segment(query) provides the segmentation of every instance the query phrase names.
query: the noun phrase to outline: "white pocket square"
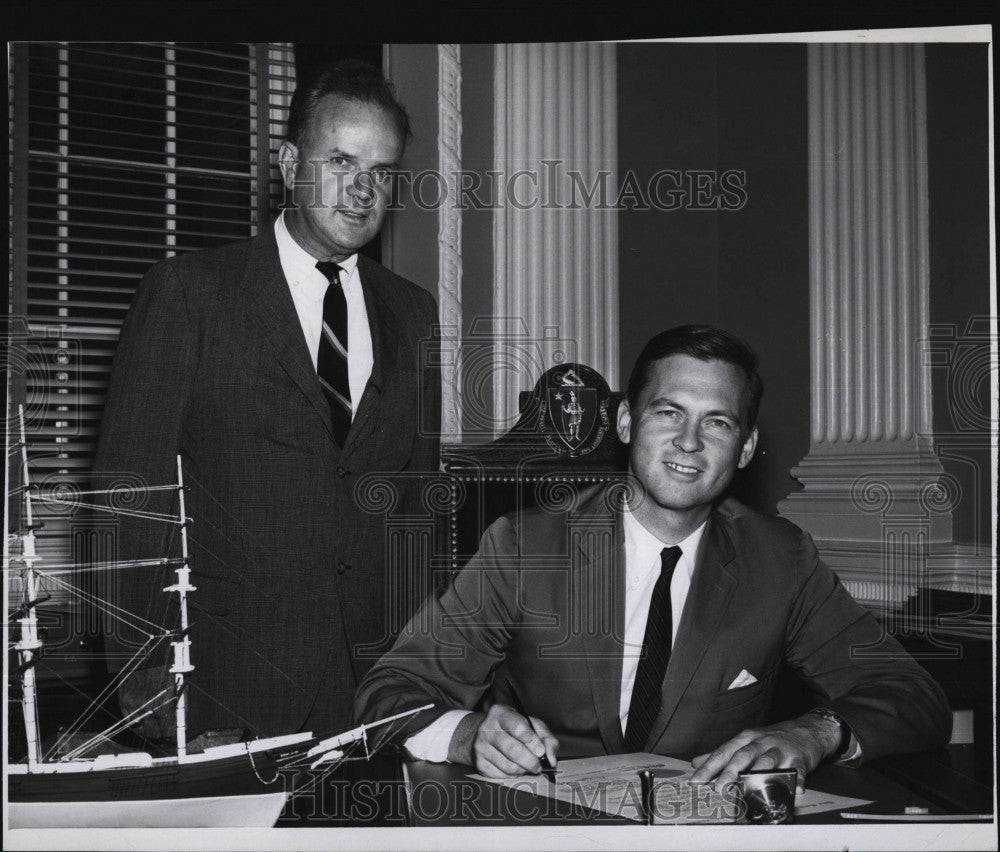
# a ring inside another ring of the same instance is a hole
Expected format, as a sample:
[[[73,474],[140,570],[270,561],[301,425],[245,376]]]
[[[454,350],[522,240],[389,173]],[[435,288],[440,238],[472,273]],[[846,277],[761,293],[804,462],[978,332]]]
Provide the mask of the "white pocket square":
[[[729,686],[727,690],[732,690],[752,685],[757,682],[757,678],[745,669],[744,668]]]

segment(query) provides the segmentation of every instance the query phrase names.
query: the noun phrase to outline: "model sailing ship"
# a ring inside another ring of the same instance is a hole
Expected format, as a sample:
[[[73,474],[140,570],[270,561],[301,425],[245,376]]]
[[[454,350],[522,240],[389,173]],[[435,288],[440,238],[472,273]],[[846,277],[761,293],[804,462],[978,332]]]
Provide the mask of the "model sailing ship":
[[[210,747],[197,754],[189,753],[186,728],[186,677],[193,671],[186,596],[197,589],[191,586],[181,458],[177,459],[177,485],[178,515],[157,518],[180,526],[181,558],[129,562],[130,569],[169,564],[175,567],[176,581],[163,591],[178,596],[179,628],[161,633],[173,646],[174,691],[161,699],[174,704],[176,755],[157,757],[143,751],[85,756],[158,708],[148,705],[55,758],[79,727],[69,728],[44,755],[39,728],[35,666],[42,648],[36,608],[50,597],[39,592],[44,575],[71,592],[74,588],[36,566],[41,560],[36,552],[32,502],[35,498],[30,483],[22,406],[20,413],[20,448],[23,477],[24,513],[18,536],[21,551],[9,557],[22,579],[21,605],[8,617],[8,624],[19,623],[18,667],[13,675],[20,685],[27,753],[25,762],[8,764],[9,828],[168,827],[270,827],[276,822],[289,797],[309,792],[325,775],[347,760],[368,760],[386,739],[393,723],[427,708],[405,712],[329,737],[319,738],[308,732]],[[137,668],[144,656],[135,657],[91,705],[92,711]],[[292,787],[288,780],[304,776],[308,786]],[[110,605],[105,611],[117,619],[122,614]],[[110,492],[84,492],[78,496],[96,496]],[[82,725],[93,713],[85,713],[77,723]],[[106,570],[109,565],[90,565],[91,569]]]

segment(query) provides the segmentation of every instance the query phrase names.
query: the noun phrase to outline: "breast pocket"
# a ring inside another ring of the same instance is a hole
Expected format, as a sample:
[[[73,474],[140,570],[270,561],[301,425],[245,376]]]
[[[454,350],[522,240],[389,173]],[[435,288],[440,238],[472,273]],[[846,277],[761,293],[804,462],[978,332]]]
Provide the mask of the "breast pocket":
[[[776,670],[772,670],[752,684],[734,689],[728,689],[716,695],[713,704],[713,711],[718,712],[724,712],[738,709],[742,710],[753,709],[754,702],[763,704],[765,700],[769,700],[772,684]]]

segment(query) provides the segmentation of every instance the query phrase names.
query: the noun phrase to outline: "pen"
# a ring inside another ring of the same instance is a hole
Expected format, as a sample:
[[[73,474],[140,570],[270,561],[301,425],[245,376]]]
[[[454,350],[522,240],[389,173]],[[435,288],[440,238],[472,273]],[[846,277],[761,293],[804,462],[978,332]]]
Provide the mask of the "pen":
[[[639,779],[640,777],[642,813],[641,814],[642,820],[645,825],[653,825],[652,774],[649,770],[643,769],[638,771]]]
[[[530,717],[527,712],[523,703],[510,678],[506,678],[506,682],[510,692],[514,705],[514,709],[528,720],[529,725],[536,734],[538,733],[533,724]],[[552,765],[547,757],[547,753],[543,752],[540,760],[542,772],[548,779],[554,783],[556,770]]]

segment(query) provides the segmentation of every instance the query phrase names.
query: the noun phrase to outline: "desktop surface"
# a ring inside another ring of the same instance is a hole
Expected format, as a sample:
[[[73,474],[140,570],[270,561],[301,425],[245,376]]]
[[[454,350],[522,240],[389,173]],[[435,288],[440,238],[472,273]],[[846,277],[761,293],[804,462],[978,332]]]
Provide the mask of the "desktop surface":
[[[411,761],[404,764],[410,824],[416,826],[529,826],[571,822],[596,825],[637,825],[636,821],[625,816],[604,813],[591,808],[476,779],[472,767],[454,764],[434,764],[421,761]],[[807,786],[811,789],[834,795],[870,800],[868,804],[842,810],[854,814],[900,815],[913,808],[926,809],[930,815],[973,815],[993,812],[991,790],[982,787],[970,788],[964,779],[947,770],[947,749],[899,758],[889,758],[856,768],[825,764],[808,777]],[[857,824],[855,819],[841,817],[841,809],[796,818],[796,824]],[[955,793],[964,796],[965,802],[954,801]],[[937,779],[937,786],[928,781],[932,777]]]

